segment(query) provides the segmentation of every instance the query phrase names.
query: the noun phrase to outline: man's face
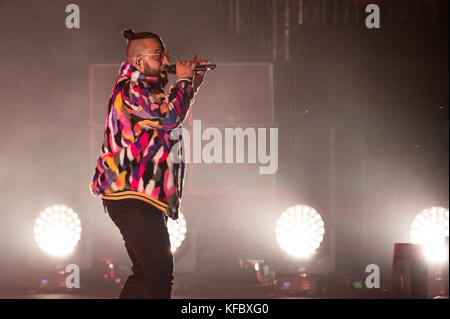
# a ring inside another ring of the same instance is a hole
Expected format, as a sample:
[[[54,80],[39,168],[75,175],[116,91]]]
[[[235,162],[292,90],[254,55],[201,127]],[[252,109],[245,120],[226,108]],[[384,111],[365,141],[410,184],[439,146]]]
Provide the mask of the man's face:
[[[169,66],[169,59],[161,45],[158,40],[154,39],[144,39],[144,46],[141,52],[134,59],[140,64],[135,64],[136,68],[147,76],[155,76],[160,78],[163,82],[167,82],[167,72],[165,69],[168,64]]]

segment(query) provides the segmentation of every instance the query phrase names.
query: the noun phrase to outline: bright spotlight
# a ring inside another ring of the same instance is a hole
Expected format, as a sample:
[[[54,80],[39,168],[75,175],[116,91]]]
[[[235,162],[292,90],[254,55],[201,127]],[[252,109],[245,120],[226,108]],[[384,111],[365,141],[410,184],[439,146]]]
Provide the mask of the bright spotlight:
[[[318,248],[319,248],[324,236],[325,231],[324,227],[324,223],[320,215],[315,209],[305,205],[298,205],[290,208],[283,212],[277,222],[276,229],[276,237],[279,245],[288,254],[298,258],[307,258],[313,255]]]
[[[179,215],[177,220],[172,220],[170,217],[167,224],[170,238],[171,250],[174,253],[181,245],[186,236],[187,228],[186,220],[184,216],[180,211]]]
[[[432,207],[424,210],[416,216],[411,225],[410,231],[411,243],[423,245],[425,255],[430,261],[437,262],[443,262],[447,258],[448,252],[445,242],[445,237],[449,236],[449,210],[441,207]]]
[[[62,257],[69,255],[74,249],[79,241],[82,228],[81,227],[81,222],[77,214],[70,208],[64,205],[52,205],[40,213],[35,222],[34,231],[34,238],[40,248],[45,252],[53,256]]]

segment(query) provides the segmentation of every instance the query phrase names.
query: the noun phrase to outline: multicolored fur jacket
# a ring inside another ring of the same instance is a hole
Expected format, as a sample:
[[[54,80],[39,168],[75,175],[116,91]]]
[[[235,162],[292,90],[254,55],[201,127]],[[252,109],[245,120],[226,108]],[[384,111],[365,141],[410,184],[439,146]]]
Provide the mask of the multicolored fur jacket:
[[[113,88],[109,103],[104,132],[104,139],[101,151],[90,186],[90,190],[94,196],[101,196],[104,200],[137,199],[152,204],[173,219],[177,219],[184,179],[184,162],[180,160],[182,155],[182,146],[181,135],[175,134],[177,138],[170,138],[171,133],[182,124],[193,102],[194,94],[191,78],[179,79],[171,87],[167,95],[163,89],[164,84],[158,77],[148,77],[127,62],[121,64],[119,75]]]

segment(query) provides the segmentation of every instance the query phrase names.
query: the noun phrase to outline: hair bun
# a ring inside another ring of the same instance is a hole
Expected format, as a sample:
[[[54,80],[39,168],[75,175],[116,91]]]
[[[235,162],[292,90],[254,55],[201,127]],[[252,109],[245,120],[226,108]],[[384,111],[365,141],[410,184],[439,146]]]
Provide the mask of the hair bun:
[[[127,29],[125,30],[124,30],[122,34],[123,34],[123,37],[129,40],[133,39],[133,38],[135,34],[133,30],[131,29]]]

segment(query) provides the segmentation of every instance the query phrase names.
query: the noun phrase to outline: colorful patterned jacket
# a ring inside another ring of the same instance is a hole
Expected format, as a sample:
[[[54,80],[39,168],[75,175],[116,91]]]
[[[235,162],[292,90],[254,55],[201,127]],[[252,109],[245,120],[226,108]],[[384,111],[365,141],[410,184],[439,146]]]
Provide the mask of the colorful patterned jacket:
[[[152,204],[173,219],[177,219],[181,199],[184,176],[184,162],[179,160],[182,155],[181,150],[181,136],[171,139],[169,134],[181,125],[186,117],[194,98],[194,91],[191,78],[180,79],[171,86],[168,94],[164,93],[159,77],[147,77],[131,65],[125,62],[120,66],[120,71],[110,98],[105,124],[104,139],[101,151],[90,186],[90,190],[94,196],[101,196],[103,200],[137,199]]]

